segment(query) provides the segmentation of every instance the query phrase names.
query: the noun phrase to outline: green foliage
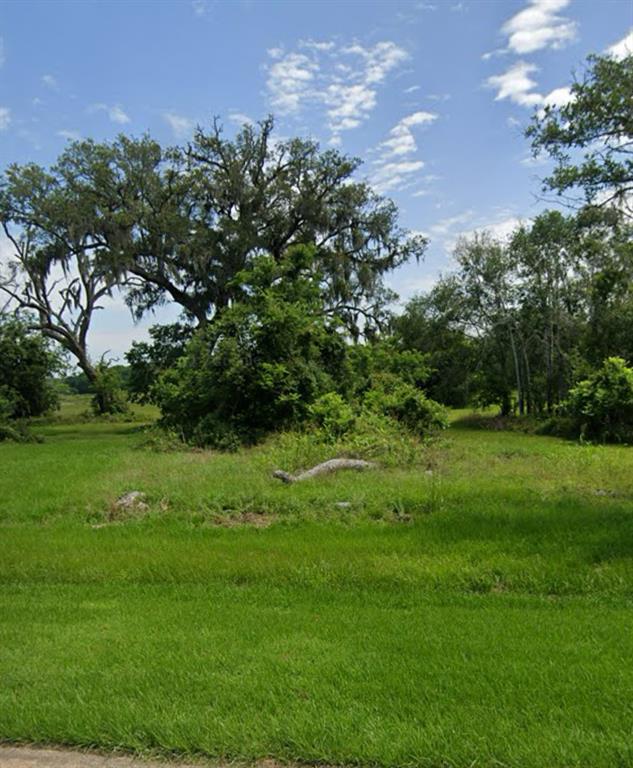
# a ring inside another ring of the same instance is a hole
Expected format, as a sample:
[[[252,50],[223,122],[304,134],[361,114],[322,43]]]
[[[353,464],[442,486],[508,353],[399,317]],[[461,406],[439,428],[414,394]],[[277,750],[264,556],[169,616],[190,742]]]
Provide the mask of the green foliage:
[[[73,394],[81,395],[94,393],[94,385],[83,371],[78,373],[69,375],[64,378],[65,383]]]
[[[323,433],[329,440],[334,440],[346,434],[353,428],[355,421],[355,415],[349,404],[338,393],[329,392],[316,399],[308,408],[307,413],[309,418]]]
[[[153,403],[153,389],[161,373],[174,365],[185,352],[187,343],[191,338],[193,330],[190,326],[177,323],[169,325],[154,325],[149,330],[151,342],[134,342],[125,357],[129,365],[128,388],[131,399],[140,403]]]
[[[416,296],[408,302],[402,314],[394,318],[392,325],[395,336],[402,348],[423,354],[428,368],[428,373],[424,382],[424,389],[430,397],[446,405],[462,407],[468,403],[472,395],[474,373],[478,351],[476,341],[465,332],[463,320],[463,298],[454,279],[442,279],[428,294]]]
[[[56,392],[51,377],[60,367],[59,357],[52,352],[42,335],[29,331],[26,323],[14,318],[0,317],[0,420],[27,418],[39,416],[56,407],[58,403]]]
[[[601,368],[588,378],[571,390],[566,408],[569,413],[575,420],[577,429],[582,438],[607,442],[633,442],[633,369],[628,367],[622,358],[612,357],[605,360]]]
[[[295,247],[280,264],[268,256],[259,257],[248,271],[239,276],[241,286],[240,299],[222,313],[215,322],[197,332],[176,365],[162,375],[155,389],[155,396],[163,414],[163,424],[181,432],[184,438],[198,444],[232,448],[242,442],[253,442],[269,432],[299,424],[306,419],[309,405],[320,396],[335,389],[336,376],[345,364],[346,345],[334,319],[324,312],[319,295],[319,275],[312,272],[312,249]]]
[[[129,405],[125,392],[121,384],[121,375],[118,367],[112,366],[105,362],[101,362],[96,368],[96,378],[93,384],[94,394],[91,400],[91,406],[95,415],[119,415],[128,413]]]
[[[574,191],[580,191],[587,204],[599,203],[603,207],[608,200],[630,213],[630,204],[627,199],[633,185],[633,160],[631,156],[631,143],[633,139],[633,126],[631,122],[631,94],[633,90],[633,56],[629,55],[620,60],[607,56],[589,56],[585,76],[571,85],[571,99],[561,107],[546,106],[544,110],[536,114],[526,134],[531,139],[534,154],[548,153],[556,162],[555,171],[544,181],[544,189],[568,195]]]
[[[425,394],[411,384],[392,374],[385,374],[376,378],[371,389],[366,392],[363,402],[366,408],[396,421],[416,435],[421,437],[438,430],[444,429],[448,425],[447,412],[443,407],[434,401],[427,398]]]

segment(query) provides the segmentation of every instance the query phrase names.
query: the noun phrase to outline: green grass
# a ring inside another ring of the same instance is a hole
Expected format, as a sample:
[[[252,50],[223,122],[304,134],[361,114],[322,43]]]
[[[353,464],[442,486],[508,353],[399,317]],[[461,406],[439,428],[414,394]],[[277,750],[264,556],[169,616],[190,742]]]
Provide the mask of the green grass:
[[[286,487],[269,478],[272,468],[295,469],[302,456],[276,444],[232,455],[181,451],[160,454],[143,448],[141,423],[72,421],[37,426],[46,439],[42,444],[0,445],[0,738],[251,760],[267,756],[310,762],[386,766],[559,768],[633,765],[633,452],[625,448],[581,446],[549,438],[468,428],[456,420],[443,441],[422,451],[416,466],[325,478]],[[142,517],[108,522],[115,497],[132,488],[147,492],[150,508]]]

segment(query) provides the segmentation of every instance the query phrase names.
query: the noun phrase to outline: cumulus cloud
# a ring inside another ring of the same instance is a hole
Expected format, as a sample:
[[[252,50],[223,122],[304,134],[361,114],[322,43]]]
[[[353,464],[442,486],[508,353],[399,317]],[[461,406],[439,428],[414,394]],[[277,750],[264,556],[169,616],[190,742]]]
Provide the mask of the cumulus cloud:
[[[278,48],[268,52],[277,61],[269,67],[267,85],[273,107],[283,114],[296,112],[303,104],[316,96],[314,83],[319,70],[319,63],[305,53],[291,52],[285,55]],[[322,94],[318,95],[322,98]]]
[[[509,99],[513,102],[523,106],[536,106],[541,104],[543,100],[542,96],[533,91],[537,83],[530,75],[539,70],[537,66],[524,61],[519,61],[502,74],[489,77],[486,82],[488,86],[497,89],[495,100]]]
[[[563,107],[575,99],[569,86],[564,86],[555,89],[545,96],[543,98],[543,104],[552,106],[553,107]]]
[[[92,105],[89,109],[90,112],[105,112],[111,122],[122,125],[128,123],[132,120],[125,112],[120,105],[109,105],[102,103],[98,103]]]
[[[577,23],[557,13],[569,5],[570,0],[530,0],[527,6],[509,19],[502,27],[502,32],[508,37],[507,48],[510,52],[520,55],[531,53],[546,48],[557,49],[576,39],[577,31]]]
[[[413,131],[412,129],[418,126],[431,124],[438,118],[437,114],[424,111],[419,111],[407,116],[403,119],[391,129],[388,139],[381,143],[380,148],[390,155],[406,155],[416,151],[417,146]]]
[[[162,116],[165,121],[170,127],[172,131],[177,138],[189,138],[193,132],[195,125],[195,121],[184,116],[171,112],[165,112]]]
[[[332,144],[340,143],[340,133],[357,127],[367,120],[377,104],[378,89],[390,73],[408,58],[408,53],[391,41],[383,41],[371,46],[364,46],[358,43],[340,47],[332,41],[301,40],[295,50],[289,51],[279,47],[267,50],[271,62],[266,66],[267,76],[266,86],[272,107],[281,114],[288,115],[299,114],[303,109],[313,108],[324,110],[326,125],[332,133]]]
[[[554,107],[562,107],[571,102],[574,98],[570,87],[565,86],[554,89],[545,96],[534,90],[537,84],[530,75],[538,70],[537,66],[520,60],[503,74],[490,77],[486,82],[488,86],[497,89],[495,100],[501,100],[508,99],[521,106],[528,107],[538,107],[542,108],[548,105]]]
[[[620,61],[629,56],[633,55],[633,27],[626,36],[616,43],[609,47],[606,51],[607,54],[618,61]]]
[[[8,129],[11,123],[11,113],[9,107],[0,107],[0,131],[4,131]]]
[[[424,168],[425,164],[421,159],[413,157],[418,149],[414,131],[418,127],[431,124],[438,118],[437,114],[424,111],[417,111],[401,119],[390,131],[388,136],[378,147],[379,156],[373,163],[374,167],[370,175],[370,180],[375,189],[381,194],[391,191],[402,189],[417,179],[420,171]]]

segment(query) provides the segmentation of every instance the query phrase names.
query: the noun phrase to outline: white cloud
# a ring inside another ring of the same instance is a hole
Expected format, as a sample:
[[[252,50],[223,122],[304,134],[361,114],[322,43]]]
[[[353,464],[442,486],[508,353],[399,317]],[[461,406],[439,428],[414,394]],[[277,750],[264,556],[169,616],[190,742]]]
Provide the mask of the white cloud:
[[[440,220],[430,227],[429,233],[433,238],[442,239],[450,235],[455,236],[463,231],[462,225],[468,224],[472,221],[474,214],[474,210],[467,210],[459,214],[449,217]]]
[[[247,125],[251,126],[255,125],[255,120],[249,116],[243,113],[237,112],[229,112],[229,120],[239,126]]]
[[[331,41],[315,41],[311,40],[304,40],[299,43],[300,47],[314,50],[319,51],[332,51],[335,47],[335,43]]]
[[[390,191],[395,191],[403,189],[405,185],[416,178],[411,176],[424,169],[425,163],[421,160],[402,160],[382,163],[371,175],[371,182],[373,186],[379,194],[384,194]]]
[[[489,77],[486,82],[488,86],[498,89],[495,100],[501,100],[508,99],[522,106],[537,106],[543,103],[543,97],[539,94],[532,91],[537,84],[529,75],[539,70],[537,66],[523,61],[519,61],[502,74]]]
[[[418,179],[418,173],[424,168],[425,164],[421,159],[412,159],[418,148],[413,129],[420,126],[432,124],[437,118],[437,114],[424,111],[417,111],[401,119],[390,131],[387,139],[380,143],[377,149],[380,154],[373,164],[375,168],[370,175],[370,180],[376,191],[382,194],[394,190],[400,190],[414,181]]]
[[[50,74],[46,74],[42,76],[41,80],[44,85],[52,90],[57,90],[59,86],[58,82],[54,76]]]
[[[627,35],[619,41],[608,48],[607,47],[606,53],[618,61],[620,61],[633,54],[633,29],[631,29]]]
[[[437,114],[424,111],[419,111],[407,116],[392,128],[389,134],[389,138],[380,144],[380,147],[386,154],[399,156],[409,154],[417,150],[417,146],[412,128],[423,125],[427,125],[432,123],[438,118]]]
[[[534,90],[537,84],[531,75],[539,70],[536,65],[523,61],[519,61],[502,74],[489,77],[486,82],[490,86],[497,89],[496,100],[508,99],[522,106],[531,107],[537,106],[542,108],[547,105],[557,108],[563,107],[573,101],[574,97],[570,86],[563,86],[554,89],[544,96]],[[626,36],[613,45],[604,52],[617,60],[621,60],[628,55],[633,55],[633,28]],[[551,5],[556,5],[555,11],[561,6],[561,0],[551,0]]]
[[[4,131],[8,129],[11,123],[11,113],[9,108],[5,107],[0,107],[0,131]]]
[[[417,85],[413,85],[405,89],[404,92],[405,94],[409,94],[417,91],[420,90],[421,86]]]
[[[325,111],[325,121],[332,134],[331,143],[337,145],[340,133],[357,127],[365,121],[376,107],[378,88],[392,71],[408,58],[408,54],[393,42],[385,41],[366,47],[358,43],[341,47],[330,41],[301,40],[295,50],[286,52],[283,48],[272,48],[267,51],[272,62],[267,66],[267,90],[273,108],[281,114],[296,115],[305,109],[311,108]]]
[[[563,86],[565,87],[560,87],[553,90],[543,98],[543,103],[555,107],[563,107],[573,101],[574,97],[569,86]]]
[[[522,225],[526,224],[526,220],[516,216],[512,215],[501,218],[493,219],[492,221],[478,225],[475,231],[487,231],[496,239],[503,241],[508,240],[513,233]]]
[[[195,121],[191,119],[172,112],[166,112],[162,115],[164,120],[168,123],[172,131],[177,138],[189,138],[193,132],[195,125]]]
[[[63,129],[57,132],[57,134],[60,137],[72,141],[76,141],[81,139],[81,135],[78,131],[74,130]]]
[[[501,209],[491,216],[476,215],[474,211],[471,209],[441,220],[429,228],[430,237],[442,244],[445,253],[452,254],[460,237],[472,237],[475,233],[488,232],[495,238],[503,241],[507,240],[516,229],[526,221],[507,209]]]
[[[109,120],[114,123],[123,125],[128,123],[132,120],[125,112],[120,105],[109,105],[102,103],[92,104],[89,110],[91,113],[100,112],[105,112],[108,116]]]
[[[319,65],[306,54],[292,52],[285,55],[275,48],[274,58],[276,62],[269,67],[267,85],[273,107],[283,113],[291,113],[299,110],[303,103],[311,98],[313,82],[319,69]]]
[[[557,49],[576,39],[578,23],[557,14],[569,5],[570,0],[529,0],[528,5],[508,20],[502,27],[502,31],[508,38],[508,50],[516,54],[522,55],[546,48]]]
[[[120,106],[115,105],[108,108],[108,113],[109,119],[113,122],[120,124],[125,124],[130,122],[130,118],[123,110]]]

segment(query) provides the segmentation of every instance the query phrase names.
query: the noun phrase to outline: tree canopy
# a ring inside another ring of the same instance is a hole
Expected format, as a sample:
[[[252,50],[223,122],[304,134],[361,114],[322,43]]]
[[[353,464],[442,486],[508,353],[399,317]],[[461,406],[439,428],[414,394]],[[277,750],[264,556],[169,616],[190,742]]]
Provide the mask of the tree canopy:
[[[544,180],[544,188],[568,197],[580,193],[583,204],[614,205],[629,216],[633,215],[632,193],[633,185],[633,55],[619,60],[610,56],[590,56],[584,77],[571,85],[569,101],[561,106],[546,106],[542,112],[537,112],[525,134],[532,140],[534,154],[546,153],[555,160],[556,166],[552,174]]]

